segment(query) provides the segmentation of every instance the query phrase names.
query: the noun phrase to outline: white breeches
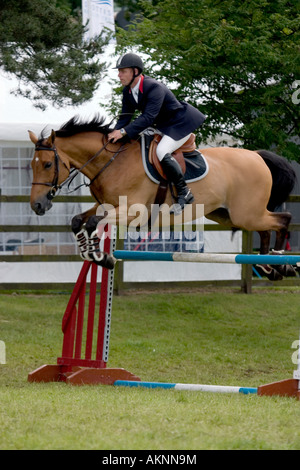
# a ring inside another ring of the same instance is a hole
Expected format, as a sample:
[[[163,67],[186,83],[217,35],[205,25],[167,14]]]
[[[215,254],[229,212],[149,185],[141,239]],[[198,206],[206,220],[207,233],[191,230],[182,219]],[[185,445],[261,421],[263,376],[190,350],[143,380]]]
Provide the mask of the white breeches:
[[[181,139],[177,141],[166,135],[163,136],[157,147],[156,151],[159,161],[163,161],[162,160],[167,153],[171,153],[170,154],[179,148],[190,138],[191,134],[188,134],[188,135]]]

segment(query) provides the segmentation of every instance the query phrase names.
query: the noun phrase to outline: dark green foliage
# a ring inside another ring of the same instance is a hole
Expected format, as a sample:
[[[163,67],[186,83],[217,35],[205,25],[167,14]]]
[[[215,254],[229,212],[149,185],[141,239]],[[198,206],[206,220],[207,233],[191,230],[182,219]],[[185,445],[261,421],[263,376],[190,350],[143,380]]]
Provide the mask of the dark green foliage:
[[[0,7],[0,66],[20,79],[20,83],[18,92],[29,98],[33,99],[37,106],[43,107],[45,99],[49,99],[55,104],[59,106],[67,104],[79,104],[91,98],[106,66],[95,57],[103,52],[103,48],[107,41],[105,37],[95,39],[89,42],[83,42],[84,29],[82,25],[80,16],[71,14],[72,8],[76,7],[77,2],[48,0],[1,0]]]
[[[147,53],[152,61],[148,70],[153,76],[172,84],[175,92],[180,99],[187,99],[209,116],[199,135],[201,141],[213,138],[221,134],[239,140],[241,145],[251,149],[262,148],[273,149],[291,159],[299,160],[300,104],[292,98],[296,88],[300,88],[295,82],[300,79],[300,24],[299,3],[285,0],[244,1],[230,0],[216,2],[211,0],[163,0],[155,2],[141,0],[139,4],[144,13],[132,28],[130,33],[119,31],[119,42],[123,47],[138,46],[139,50]]]

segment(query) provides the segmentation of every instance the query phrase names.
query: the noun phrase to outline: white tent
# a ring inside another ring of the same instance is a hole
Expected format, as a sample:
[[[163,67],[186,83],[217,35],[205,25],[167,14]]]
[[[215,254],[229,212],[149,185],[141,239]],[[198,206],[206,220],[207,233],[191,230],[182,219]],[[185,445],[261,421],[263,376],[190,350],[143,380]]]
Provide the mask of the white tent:
[[[91,118],[97,113],[105,115],[105,111],[101,107],[100,103],[106,103],[109,99],[111,95],[111,89],[106,80],[102,82],[98,90],[93,99],[83,105],[75,107],[68,107],[58,109],[49,104],[46,110],[44,111],[34,107],[29,99],[14,95],[12,91],[16,89],[17,83],[15,79],[6,75],[0,70],[0,142],[7,142],[16,141],[24,143],[28,143],[28,131],[29,129],[39,134],[45,126],[52,127],[56,129],[69,119],[78,114],[83,119],[87,120]]]

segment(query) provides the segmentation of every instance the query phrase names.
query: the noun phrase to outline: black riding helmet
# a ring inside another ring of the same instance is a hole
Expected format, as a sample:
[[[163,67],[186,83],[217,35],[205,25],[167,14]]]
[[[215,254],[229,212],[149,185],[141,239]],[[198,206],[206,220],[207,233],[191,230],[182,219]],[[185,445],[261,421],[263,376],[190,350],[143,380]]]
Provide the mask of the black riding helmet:
[[[144,68],[144,66],[143,62],[139,56],[133,53],[126,53],[118,59],[115,69],[128,68],[132,68],[134,73],[133,74],[133,78],[130,84],[131,86],[131,84],[137,76],[141,74]],[[134,69],[137,68],[139,72],[140,73],[136,74],[135,73]]]
[[[144,66],[143,62],[139,56],[133,53],[126,53],[118,59],[115,69],[126,68],[136,68],[138,69],[140,73],[144,70]]]

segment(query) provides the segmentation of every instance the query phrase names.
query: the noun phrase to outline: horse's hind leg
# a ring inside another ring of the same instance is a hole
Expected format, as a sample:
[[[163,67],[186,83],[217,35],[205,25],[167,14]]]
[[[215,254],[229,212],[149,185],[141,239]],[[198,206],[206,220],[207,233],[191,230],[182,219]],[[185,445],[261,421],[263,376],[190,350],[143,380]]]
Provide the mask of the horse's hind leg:
[[[266,264],[258,264],[260,265],[256,265],[256,269],[261,275],[266,276],[269,280],[274,281],[278,281],[283,279],[283,275],[277,270],[277,266],[273,266]],[[271,230],[267,230],[269,231],[260,231],[258,232],[260,236],[260,254],[264,255],[269,254],[270,246],[271,234]]]
[[[267,277],[269,280],[274,281],[282,280],[283,278],[282,274],[278,272],[278,271],[275,266],[271,266],[267,264],[259,264],[255,266],[260,275],[262,275]],[[260,237],[260,254],[264,255],[269,254],[271,235],[271,231],[269,230],[267,231],[259,231],[258,233]]]
[[[284,217],[286,221],[286,227],[285,227],[280,230],[276,232],[276,238],[274,248],[272,251],[272,254],[279,255],[283,254],[284,248],[284,243],[285,243],[288,232],[288,227],[291,220],[291,214],[287,213],[282,213],[282,217]],[[273,268],[277,270],[282,276],[289,277],[294,277],[297,275],[296,271],[292,265],[274,265]]]
[[[296,276],[296,272],[293,266],[287,265],[257,265],[257,268],[260,273],[266,276],[271,280],[281,280],[285,276]],[[274,249],[272,250],[272,254],[279,255],[283,254],[283,248],[287,233],[288,233],[288,228],[291,218],[291,214],[287,213],[278,213],[276,214],[282,222],[282,227],[276,233],[276,239]],[[260,247],[260,254],[268,254],[270,249],[271,230],[268,231],[261,231],[257,233],[259,233],[261,242]]]
[[[259,231],[258,233],[260,237],[260,254],[269,254],[271,235],[271,231],[269,230],[267,231]]]

